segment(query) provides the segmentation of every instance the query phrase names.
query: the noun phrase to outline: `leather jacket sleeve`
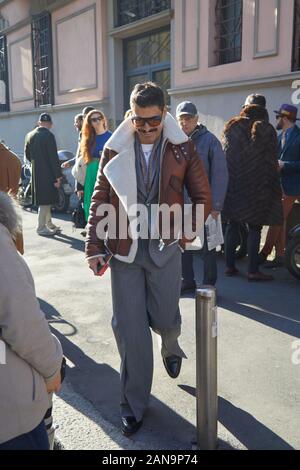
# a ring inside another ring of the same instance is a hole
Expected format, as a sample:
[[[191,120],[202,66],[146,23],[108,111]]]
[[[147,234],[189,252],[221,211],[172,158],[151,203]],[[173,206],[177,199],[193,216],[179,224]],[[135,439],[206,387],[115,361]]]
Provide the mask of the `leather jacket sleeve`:
[[[109,161],[112,155],[110,150],[105,149],[101,158],[97,177],[97,181],[95,186],[90,208],[90,213],[88,221],[85,248],[86,258],[88,258],[106,253],[106,251],[103,239],[99,239],[97,235],[97,225],[103,218],[103,216],[97,216],[97,211],[99,206],[104,203],[109,203],[110,199],[110,185],[103,172],[104,167]]]

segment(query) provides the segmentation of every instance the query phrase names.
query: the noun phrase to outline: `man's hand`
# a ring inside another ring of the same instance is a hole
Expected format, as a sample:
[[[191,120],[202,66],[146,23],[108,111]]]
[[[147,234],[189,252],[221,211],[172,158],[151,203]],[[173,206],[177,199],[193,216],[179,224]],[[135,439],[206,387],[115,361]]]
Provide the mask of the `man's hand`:
[[[278,171],[280,172],[284,169],[285,163],[283,161],[279,160],[278,163],[279,167]]]
[[[71,168],[71,166],[69,162],[67,161],[63,163],[62,162],[61,167],[62,169],[66,169]]]
[[[54,187],[58,189],[60,188],[61,184],[61,178],[58,178],[54,184]]]
[[[211,211],[211,215],[214,220],[217,220],[220,214],[220,211],[213,211],[215,210]]]
[[[80,190],[82,191],[77,191],[77,197],[80,199],[82,199],[84,195],[84,191]]]
[[[60,370],[56,375],[56,376],[51,379],[46,381],[46,386],[48,394],[49,393],[59,393],[59,392],[61,388],[61,379]]]
[[[93,258],[88,260],[87,259],[89,267],[93,272],[96,277],[98,273],[97,266],[99,262],[102,266],[105,264],[104,257],[102,256],[98,256],[97,258]]]

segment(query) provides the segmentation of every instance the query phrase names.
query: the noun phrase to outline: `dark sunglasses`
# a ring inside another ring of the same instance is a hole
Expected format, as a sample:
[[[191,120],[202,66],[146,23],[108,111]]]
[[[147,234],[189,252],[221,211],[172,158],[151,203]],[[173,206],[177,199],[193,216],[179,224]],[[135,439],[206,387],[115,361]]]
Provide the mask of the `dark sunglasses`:
[[[159,115],[151,117],[147,118],[143,118],[138,116],[133,116],[131,119],[134,125],[139,128],[140,127],[144,127],[147,122],[150,127],[157,127],[161,124],[163,115]]]
[[[94,117],[96,118],[91,118],[91,122],[96,123],[97,122],[101,122],[102,120],[102,118],[100,117]]]

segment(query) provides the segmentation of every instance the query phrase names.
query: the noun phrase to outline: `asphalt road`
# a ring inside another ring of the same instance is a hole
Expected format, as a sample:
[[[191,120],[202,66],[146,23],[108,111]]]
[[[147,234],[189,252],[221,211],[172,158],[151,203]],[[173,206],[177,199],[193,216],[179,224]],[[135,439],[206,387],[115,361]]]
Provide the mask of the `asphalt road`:
[[[108,271],[102,279],[93,277],[84,260],[84,241],[78,230],[74,232],[68,215],[54,221],[62,226],[64,232],[53,239],[38,237],[35,232],[36,213],[23,212],[26,259],[35,278],[37,295],[53,331],[61,340],[68,362],[66,385],[60,397],[55,400],[55,417],[60,427],[58,434],[65,448],[82,449],[191,449],[196,437],[195,364],[195,302],[192,297],[181,299],[181,310],[183,319],[181,344],[187,356],[179,378],[175,380],[169,378],[163,367],[155,335],[154,339],[155,369],[150,406],[144,420],[143,428],[131,439],[122,438],[119,432],[119,358],[110,324],[111,318],[110,277]],[[224,259],[219,255],[218,309],[219,323],[218,352],[219,447],[227,449],[300,449],[300,366],[292,361],[294,342],[300,338],[300,283],[284,269],[274,271],[275,282],[267,284],[250,284],[245,277],[232,279],[224,277]],[[244,260],[238,264],[242,272],[246,273],[246,265]]]

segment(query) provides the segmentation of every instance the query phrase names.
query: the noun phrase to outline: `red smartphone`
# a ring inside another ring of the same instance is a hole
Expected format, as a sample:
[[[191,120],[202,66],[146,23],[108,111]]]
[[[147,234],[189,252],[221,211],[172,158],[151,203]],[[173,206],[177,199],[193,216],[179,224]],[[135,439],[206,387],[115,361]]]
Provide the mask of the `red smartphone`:
[[[104,265],[101,265],[100,261],[97,265],[97,276],[103,276],[108,268],[109,266],[109,261],[111,260],[112,256],[113,255],[106,255],[104,258]]]

